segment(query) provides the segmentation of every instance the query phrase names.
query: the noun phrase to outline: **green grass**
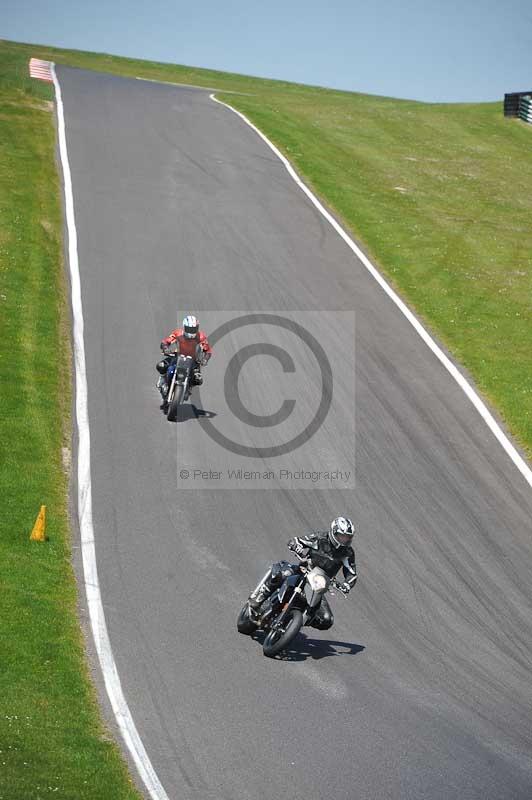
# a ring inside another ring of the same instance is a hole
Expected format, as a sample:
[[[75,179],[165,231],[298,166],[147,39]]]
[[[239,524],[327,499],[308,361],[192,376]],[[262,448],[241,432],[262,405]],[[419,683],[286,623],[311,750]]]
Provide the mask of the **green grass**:
[[[219,90],[217,95],[247,115],[279,146],[309,183],[343,221],[406,300],[459,361],[470,371],[478,387],[496,409],[530,457],[532,448],[532,126],[502,116],[502,103],[439,105],[363,95],[180,66],[134,60],[114,56],[6,43],[2,46],[12,52],[37,55],[62,63],[126,75],[208,86]],[[224,90],[245,94],[223,94]]]
[[[26,78],[29,55],[88,69],[213,87],[220,97],[242,111],[274,141],[362,244],[403,296],[467,369],[530,455],[532,448],[532,127],[502,117],[502,104],[434,105],[342,92],[198,69],[0,41],[0,377],[2,386],[0,492],[4,501],[0,532],[2,610],[0,636],[2,642],[0,743],[0,800],[31,800],[51,795],[63,798],[122,798],[135,796],[116,751],[102,732],[87,679],[75,610],[76,590],[71,568],[66,507],[67,483],[60,450],[69,443],[69,338],[61,263],[59,188],[54,162],[54,139],[48,86]],[[50,543],[43,545],[28,543],[28,535],[41,502],[48,504]]]
[[[50,86],[26,78],[27,56],[0,45],[0,494],[3,503],[0,521],[0,587],[2,612],[0,616],[0,800],[34,800],[51,797],[75,800],[138,798],[116,746],[110,740],[100,720],[85,661],[76,608],[76,586],[72,570],[67,505],[67,474],[62,461],[70,446],[70,342],[62,258],[62,227]],[[41,503],[48,505],[48,543],[29,542],[29,535]]]

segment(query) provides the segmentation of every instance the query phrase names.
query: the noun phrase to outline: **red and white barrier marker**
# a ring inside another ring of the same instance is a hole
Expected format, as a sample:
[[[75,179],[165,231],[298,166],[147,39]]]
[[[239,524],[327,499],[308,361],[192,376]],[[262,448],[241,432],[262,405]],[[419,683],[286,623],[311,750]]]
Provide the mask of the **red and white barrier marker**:
[[[31,58],[29,64],[29,69],[30,77],[51,82],[53,82],[53,79],[51,70],[52,62],[42,60],[34,58]]]

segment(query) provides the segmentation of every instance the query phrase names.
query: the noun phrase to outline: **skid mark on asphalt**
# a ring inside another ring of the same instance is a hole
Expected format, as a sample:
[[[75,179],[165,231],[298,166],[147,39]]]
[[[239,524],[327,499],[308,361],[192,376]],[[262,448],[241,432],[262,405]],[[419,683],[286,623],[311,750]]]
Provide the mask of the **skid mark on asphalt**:
[[[331,678],[330,674],[324,676],[322,667],[318,667],[306,661],[302,666],[300,675],[316,690],[330,699],[337,700],[343,700],[349,695],[349,691],[346,685],[338,679]]]
[[[226,603],[230,594],[235,601],[235,608],[240,608],[242,597],[242,588],[237,581],[231,577],[231,568],[219,559],[209,548],[194,541],[186,542],[187,557],[197,565],[203,573],[209,575],[211,579],[210,586],[210,596],[220,602]],[[221,580],[215,580],[216,576]]]

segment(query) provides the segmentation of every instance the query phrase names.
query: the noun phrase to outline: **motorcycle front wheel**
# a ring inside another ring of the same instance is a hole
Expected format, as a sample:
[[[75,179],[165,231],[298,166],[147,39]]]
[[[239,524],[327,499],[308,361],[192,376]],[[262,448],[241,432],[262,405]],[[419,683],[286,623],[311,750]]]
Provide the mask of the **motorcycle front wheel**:
[[[169,404],[168,408],[167,417],[168,421],[176,422],[177,417],[177,412],[179,405],[183,402],[184,386],[181,384],[176,384],[174,390],[173,398]]]
[[[301,611],[294,609],[287,614],[285,618],[283,628],[272,627],[265,638],[263,644],[263,652],[266,657],[273,657],[286,648],[299,632],[303,624],[303,616]]]

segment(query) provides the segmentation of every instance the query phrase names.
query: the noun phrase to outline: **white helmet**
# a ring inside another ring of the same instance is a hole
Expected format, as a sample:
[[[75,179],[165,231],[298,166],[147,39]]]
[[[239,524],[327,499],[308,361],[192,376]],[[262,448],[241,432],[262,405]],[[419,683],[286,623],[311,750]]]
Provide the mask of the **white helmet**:
[[[348,518],[340,516],[336,518],[331,522],[329,534],[329,540],[335,548],[351,544],[354,533],[354,527],[352,521]]]
[[[195,316],[191,315],[187,315],[183,320],[182,326],[185,338],[192,339],[196,337],[199,330],[199,322]]]

